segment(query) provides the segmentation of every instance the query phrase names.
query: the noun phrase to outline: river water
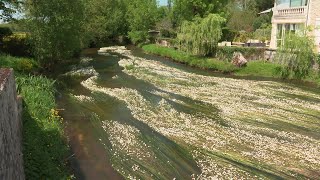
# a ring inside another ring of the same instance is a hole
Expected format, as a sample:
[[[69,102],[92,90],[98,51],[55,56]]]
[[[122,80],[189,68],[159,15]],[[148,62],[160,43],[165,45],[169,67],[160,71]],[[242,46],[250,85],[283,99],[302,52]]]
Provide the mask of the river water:
[[[113,47],[107,49],[107,53],[97,54],[96,48],[85,51],[79,65],[72,67],[73,71],[59,77],[59,81],[66,88],[58,99],[60,108],[64,110],[61,114],[66,123],[66,131],[73,154],[70,158],[77,179],[232,179],[249,179],[316,178],[320,176],[320,92],[316,87],[272,81],[268,79],[242,78],[233,77],[187,67],[156,56],[146,55],[136,48]]]

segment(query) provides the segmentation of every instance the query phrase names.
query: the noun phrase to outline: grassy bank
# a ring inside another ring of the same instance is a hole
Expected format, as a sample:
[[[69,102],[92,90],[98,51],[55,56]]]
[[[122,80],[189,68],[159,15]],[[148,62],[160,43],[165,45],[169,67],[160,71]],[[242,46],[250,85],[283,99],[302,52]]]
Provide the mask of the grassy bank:
[[[161,56],[170,58],[181,63],[183,63],[191,66],[196,67],[203,69],[209,69],[219,71],[225,73],[233,72],[237,70],[238,68],[234,66],[230,63],[211,58],[207,58],[199,57],[192,56],[184,52],[172,49],[173,48],[168,48],[159,46],[152,44],[148,45],[146,45],[142,47],[143,50],[149,53],[159,55]]]
[[[68,154],[68,147],[63,137],[63,130],[61,124],[61,119],[58,115],[56,110],[54,81],[42,76],[32,76],[27,74],[37,69],[37,66],[34,60],[25,58],[17,58],[9,56],[0,56],[0,67],[10,67],[15,70],[18,93],[22,95],[24,101],[23,112],[23,148],[24,166],[26,175],[26,179],[66,179],[70,176],[66,166],[66,157]]]
[[[262,61],[252,61],[248,63],[246,67],[238,68],[233,65],[229,62],[221,61],[213,58],[199,57],[191,56],[184,52],[177,50],[171,48],[163,47],[153,44],[149,44],[142,47],[145,52],[161,56],[166,57],[179,62],[195,67],[214,70],[220,72],[233,74],[237,76],[250,76],[265,77],[282,78],[278,72],[279,65],[268,62]],[[317,73],[313,72],[306,78],[303,80],[316,83],[320,85],[320,78]]]

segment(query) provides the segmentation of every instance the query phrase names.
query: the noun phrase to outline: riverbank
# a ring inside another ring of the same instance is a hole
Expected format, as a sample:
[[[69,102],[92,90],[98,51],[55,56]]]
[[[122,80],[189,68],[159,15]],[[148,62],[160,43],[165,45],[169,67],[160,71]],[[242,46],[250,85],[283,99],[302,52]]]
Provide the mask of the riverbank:
[[[27,58],[20,58],[4,55],[0,55],[0,67],[14,68],[15,72],[16,81],[18,93],[23,97],[23,148],[24,169],[26,175],[26,179],[67,179],[71,174],[67,171],[66,158],[69,149],[63,135],[62,120],[58,115],[56,110],[55,95],[55,81],[42,76],[34,76],[28,74],[36,72],[39,68],[37,64],[33,59]]]
[[[171,48],[163,47],[153,44],[149,44],[142,47],[143,50],[147,53],[162,56],[187,65],[190,66],[202,69],[206,69],[215,71],[223,73],[232,74],[238,76],[245,76],[268,77],[281,79],[281,75],[278,72],[279,65],[272,63],[264,61],[254,61],[248,62],[247,66],[240,68],[236,67],[229,62],[222,61],[212,58],[202,57],[198,57],[192,56],[184,52],[177,50]],[[303,81],[311,82],[320,85],[320,78],[318,74],[314,72],[310,74],[307,78],[303,79]]]

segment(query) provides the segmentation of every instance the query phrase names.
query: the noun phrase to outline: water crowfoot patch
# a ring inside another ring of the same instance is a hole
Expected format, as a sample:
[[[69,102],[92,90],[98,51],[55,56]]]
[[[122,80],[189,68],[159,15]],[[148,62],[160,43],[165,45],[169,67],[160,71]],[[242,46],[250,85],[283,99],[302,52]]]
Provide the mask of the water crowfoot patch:
[[[103,93],[124,102],[134,118],[146,124],[154,130],[188,150],[202,172],[194,175],[200,179],[223,179],[292,178],[317,178],[320,174],[320,117],[319,94],[311,91],[307,91],[291,85],[277,82],[245,80],[199,75],[174,68],[159,62],[133,56],[130,51],[122,47],[111,47],[106,49],[126,57],[119,60],[119,65],[124,67],[123,73],[150,84],[155,88],[151,90],[132,89],[128,87],[118,88],[110,88],[100,87],[96,82],[98,76],[92,77],[81,83],[86,88],[95,92]],[[111,135],[110,140],[117,142],[114,146],[129,156],[139,158],[139,154],[131,153],[140,148],[135,145],[137,141],[129,137],[136,137],[141,132],[126,126],[112,123],[105,125],[105,129],[111,134],[120,131],[122,135]],[[133,165],[131,175],[134,176],[135,172],[141,172],[141,165]],[[111,127],[118,129],[126,127],[126,130],[113,131]],[[134,65],[134,69],[124,68],[128,65]],[[149,149],[148,153],[152,156],[153,149]]]

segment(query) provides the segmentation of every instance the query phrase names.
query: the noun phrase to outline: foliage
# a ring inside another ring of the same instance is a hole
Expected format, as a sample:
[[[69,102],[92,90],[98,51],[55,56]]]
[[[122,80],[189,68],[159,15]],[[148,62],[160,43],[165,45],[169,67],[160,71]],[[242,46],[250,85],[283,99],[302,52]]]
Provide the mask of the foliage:
[[[244,31],[240,31],[237,35],[233,41],[236,42],[243,42],[243,43],[248,41],[249,40],[253,38],[253,33]]]
[[[0,67],[12,68],[16,71],[14,72],[23,73],[30,73],[34,71],[38,68],[38,65],[36,61],[32,59],[28,58],[20,58],[14,57],[7,55],[0,55]]]
[[[25,12],[27,19],[26,25],[28,28],[32,42],[34,55],[41,63],[41,65],[49,67],[53,64],[59,61],[70,57],[81,48],[81,39],[84,15],[83,16],[84,9],[82,0],[64,1],[66,0],[43,0],[39,1],[33,0],[27,0],[25,4]]]
[[[263,14],[265,15],[261,15],[254,20],[252,26],[253,26],[253,30],[262,29],[266,27],[271,26],[271,20],[272,16],[271,15]]]
[[[276,55],[275,60],[282,67],[278,69],[280,73],[283,78],[287,78],[292,77],[300,79],[306,77],[310,73],[313,61],[315,59],[314,50],[314,43],[313,38],[304,34],[289,34],[284,41],[284,45],[280,47]]]
[[[244,31],[251,32],[262,27],[262,25],[267,24],[271,24],[271,21],[272,13],[257,16],[258,13],[273,7],[273,0],[231,0],[229,4],[228,5],[228,12],[229,16],[227,26],[231,29],[238,31]]]
[[[194,55],[202,55],[204,56],[215,52],[218,43],[222,35],[222,31],[221,27],[223,22],[224,24],[225,19],[218,15],[214,14],[210,14],[205,18],[197,18],[193,21],[185,21],[181,26],[181,30],[178,35],[178,39],[180,43],[180,50],[185,51]]]
[[[242,53],[245,58],[250,59],[263,59],[264,57],[264,55],[265,49],[261,48],[243,47],[218,47],[216,56],[218,59],[226,61],[231,62],[232,59],[235,52],[239,52]]]
[[[0,27],[0,43],[5,36],[9,36],[12,35],[12,32],[10,28],[8,27]]]
[[[173,11],[172,18],[176,27],[177,26],[181,25],[184,21],[190,21],[194,19],[192,18],[199,17],[203,18],[212,13],[219,14],[223,16],[224,16],[225,5],[226,6],[230,0],[174,0],[173,3]]]
[[[126,35],[128,28],[128,23],[126,20],[126,8],[127,10],[126,2],[122,0],[85,0],[85,22],[84,26],[85,30],[85,38],[86,42],[96,43],[95,44],[110,38],[116,37],[122,35]]]
[[[259,12],[272,8],[274,5],[274,0],[255,0],[256,2],[256,8]]]
[[[40,76],[18,76],[16,79],[19,93],[23,96],[24,103],[23,112],[23,154],[26,179],[67,179],[70,174],[67,171],[65,158],[68,153],[68,147],[63,137],[63,130],[61,127],[61,119],[56,110],[55,99],[54,92],[55,94],[54,81]]]
[[[228,21],[227,23],[227,27],[236,31],[246,31],[250,32],[253,31],[253,23],[255,20],[256,16],[256,12],[252,10],[248,10],[244,11],[245,10],[234,9],[236,10],[232,10],[231,16]]]
[[[31,49],[28,37],[27,36],[25,33],[16,33],[14,34],[3,38],[3,43],[1,47],[0,46],[0,50],[2,53],[9,54],[14,56],[25,57],[30,57],[32,53],[31,54]]]
[[[149,37],[148,32],[144,31],[132,31],[128,33],[128,35],[130,38],[132,42],[132,43],[137,44],[139,44],[147,41],[148,37]]]
[[[161,29],[160,31],[161,37],[166,38],[176,38],[177,37],[177,33],[174,32],[176,31],[165,29]]]
[[[157,1],[155,0],[128,0],[127,3],[127,12],[126,16],[129,26],[129,31],[128,36],[134,44],[145,42],[148,36],[147,35],[148,30],[152,28],[155,24],[157,19]]]
[[[260,40],[264,42],[264,41],[272,39],[271,38],[271,36],[272,26],[270,25],[266,26],[262,26],[261,29],[257,29],[253,34],[254,38]]]
[[[222,35],[223,33],[221,40],[223,41],[227,41],[231,42],[235,40],[235,39],[238,34],[238,32],[230,29],[226,27],[222,28]]]
[[[230,63],[210,58],[196,57],[184,52],[175,50],[171,48],[163,47],[150,44],[152,45],[146,45],[142,47],[144,51],[154,54],[170,58],[181,63],[183,63],[191,66],[196,67],[203,69],[209,69],[219,71],[225,73],[229,73],[235,71],[237,68]]]

